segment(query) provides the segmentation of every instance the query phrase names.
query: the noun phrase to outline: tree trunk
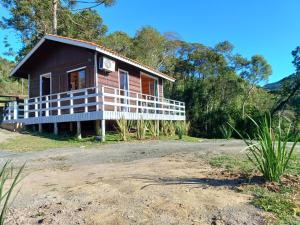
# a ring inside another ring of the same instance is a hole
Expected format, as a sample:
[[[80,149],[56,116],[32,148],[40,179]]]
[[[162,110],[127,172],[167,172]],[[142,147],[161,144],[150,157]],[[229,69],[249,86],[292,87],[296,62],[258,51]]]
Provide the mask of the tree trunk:
[[[52,34],[56,35],[57,33],[57,12],[58,4],[58,0],[53,0],[53,13],[52,24],[53,22],[52,27],[53,25],[52,29],[53,27],[52,31]]]

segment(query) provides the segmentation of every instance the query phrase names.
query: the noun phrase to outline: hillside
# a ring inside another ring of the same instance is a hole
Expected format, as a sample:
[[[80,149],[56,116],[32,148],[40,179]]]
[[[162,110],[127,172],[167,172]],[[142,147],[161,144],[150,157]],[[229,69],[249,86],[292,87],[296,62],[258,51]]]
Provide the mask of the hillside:
[[[283,86],[284,84],[288,84],[292,81],[294,80],[296,75],[294,74],[292,74],[276,82],[270,83],[265,85],[264,88],[269,91],[276,92],[280,90]]]

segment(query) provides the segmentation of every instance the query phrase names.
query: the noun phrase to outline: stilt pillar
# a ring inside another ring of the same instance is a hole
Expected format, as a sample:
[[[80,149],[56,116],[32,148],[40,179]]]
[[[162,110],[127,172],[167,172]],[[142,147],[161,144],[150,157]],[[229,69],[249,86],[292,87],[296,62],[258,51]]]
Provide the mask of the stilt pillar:
[[[76,136],[79,140],[80,139],[82,138],[81,133],[81,122],[79,121],[77,121],[77,129]]]
[[[101,130],[102,142],[106,141],[105,140],[105,135],[106,129],[105,124],[106,126],[105,121],[106,120],[101,120]]]
[[[39,133],[42,133],[43,132],[42,128],[42,124],[38,124],[38,129]]]
[[[58,133],[58,123],[54,123],[54,135],[56,135],[57,137]]]
[[[100,120],[96,120],[95,123],[95,130],[96,136],[100,136],[101,134]]]

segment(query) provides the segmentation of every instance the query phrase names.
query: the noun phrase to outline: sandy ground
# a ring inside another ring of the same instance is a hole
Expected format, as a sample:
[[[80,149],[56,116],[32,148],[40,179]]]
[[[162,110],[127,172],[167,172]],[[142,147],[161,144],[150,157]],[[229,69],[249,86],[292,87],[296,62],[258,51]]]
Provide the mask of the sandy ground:
[[[209,224],[213,225],[228,224],[263,224],[263,212],[249,204],[252,197],[238,192],[233,188],[245,181],[237,177],[230,177],[222,176],[222,170],[212,169],[205,159],[208,154],[224,152],[240,152],[245,146],[239,141],[206,140],[198,143],[189,143],[177,141],[153,141],[104,145],[96,149],[54,149],[38,152],[16,153],[0,151],[1,163],[12,158],[15,165],[19,165],[26,161],[27,163],[25,174],[20,186],[20,192],[12,203],[7,224],[120,224]]]

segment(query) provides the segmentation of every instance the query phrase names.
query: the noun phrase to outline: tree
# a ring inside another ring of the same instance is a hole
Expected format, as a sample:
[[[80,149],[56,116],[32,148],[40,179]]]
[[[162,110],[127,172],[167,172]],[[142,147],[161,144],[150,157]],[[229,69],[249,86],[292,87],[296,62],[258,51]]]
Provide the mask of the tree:
[[[295,75],[292,80],[289,84],[284,86],[284,93],[279,101],[273,109],[272,111],[272,115],[273,115],[277,112],[284,109],[284,108],[287,104],[297,93],[300,89],[300,46],[297,46],[292,52],[293,60],[292,62],[295,67],[296,72]]]
[[[0,26],[5,29],[14,29],[20,37],[23,46],[19,53],[19,57],[25,55],[37,42],[45,33],[50,33],[76,38],[82,38],[89,41],[99,42],[99,39],[104,36],[108,28],[103,23],[102,19],[96,11],[91,9],[101,4],[108,6],[112,5],[116,1],[110,0],[106,0],[84,1],[84,2],[89,4],[88,7],[82,8],[77,8],[78,3],[83,4],[82,1],[78,1],[46,0],[42,1],[38,0],[30,0],[32,1],[24,0],[2,0],[1,2],[4,7],[8,9],[9,13],[9,17],[3,17]]]
[[[115,32],[103,38],[101,44],[108,48],[109,48],[123,55],[128,57],[132,57],[133,45],[133,39],[129,37],[126,33],[122,32]]]
[[[235,68],[242,78],[246,81],[244,97],[242,103],[242,115],[244,119],[245,117],[245,107],[249,98],[250,95],[253,90],[259,83],[267,81],[269,77],[272,73],[272,69],[270,65],[269,65],[264,57],[260,55],[253,55],[249,61],[239,55],[238,55],[236,56],[235,57]]]
[[[97,7],[101,5],[104,5],[105,7],[109,7],[115,4],[115,0],[87,0],[83,1],[73,0],[65,0],[66,3],[69,7],[71,11],[75,11],[78,12],[84,10],[89,10]],[[53,10],[53,34],[57,34],[57,12],[58,8],[59,0],[52,0]],[[85,5],[89,5],[87,6],[83,6],[83,8],[77,8],[76,5],[77,7],[79,3]]]
[[[24,82],[12,79],[9,76],[10,72],[15,65],[16,64],[12,62],[0,57],[0,94],[5,95],[12,94],[10,95],[23,94],[27,93],[27,82]]]
[[[137,60],[151,67],[159,69],[163,66],[169,56],[172,55],[172,51],[173,49],[169,41],[161,34],[155,29],[151,27],[143,27],[138,31],[133,39],[133,51],[132,56]]]

